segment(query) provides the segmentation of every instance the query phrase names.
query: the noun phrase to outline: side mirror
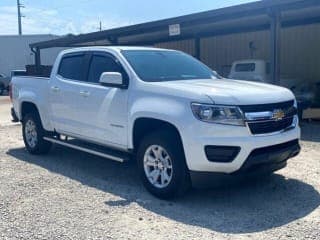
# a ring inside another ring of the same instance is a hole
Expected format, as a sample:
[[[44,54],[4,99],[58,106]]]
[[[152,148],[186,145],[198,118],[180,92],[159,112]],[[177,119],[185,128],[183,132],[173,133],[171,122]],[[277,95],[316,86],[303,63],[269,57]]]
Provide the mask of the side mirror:
[[[122,74],[118,72],[103,72],[100,77],[100,81],[99,79],[100,84],[106,86],[110,87],[123,88],[127,88],[127,87],[123,80]]]

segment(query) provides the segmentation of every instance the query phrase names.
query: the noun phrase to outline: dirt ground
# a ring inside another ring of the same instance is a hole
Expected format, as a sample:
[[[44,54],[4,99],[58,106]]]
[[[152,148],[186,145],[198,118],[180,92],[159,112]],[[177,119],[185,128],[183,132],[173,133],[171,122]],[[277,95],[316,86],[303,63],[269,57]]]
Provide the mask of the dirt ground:
[[[56,145],[47,156],[33,156],[28,154],[24,148],[21,133],[21,125],[10,124],[10,119],[7,115],[10,105],[0,98],[0,239],[269,239],[320,239],[320,125],[303,123],[302,150],[300,155],[290,160],[287,167],[270,177],[229,187],[206,190],[193,190],[184,197],[173,201],[158,200],[147,193],[139,181],[134,164],[121,164]]]

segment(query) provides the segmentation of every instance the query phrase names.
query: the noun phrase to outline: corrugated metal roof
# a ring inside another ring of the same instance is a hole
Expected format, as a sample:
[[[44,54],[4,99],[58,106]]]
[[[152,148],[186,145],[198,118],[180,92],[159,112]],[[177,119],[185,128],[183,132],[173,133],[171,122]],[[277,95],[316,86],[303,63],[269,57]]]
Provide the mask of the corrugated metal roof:
[[[189,38],[197,36],[206,36],[218,34],[225,34],[231,31],[245,31],[252,28],[265,29],[269,27],[269,15],[274,11],[282,11],[283,26],[297,25],[308,21],[320,21],[320,0],[267,0],[224,8],[172,18],[144,23],[97,32],[63,37],[58,39],[30,44],[31,48],[43,48],[73,46],[84,44],[93,45],[98,41],[100,45],[137,44],[149,44],[158,42]],[[176,36],[169,36],[169,25],[179,24],[182,32]]]

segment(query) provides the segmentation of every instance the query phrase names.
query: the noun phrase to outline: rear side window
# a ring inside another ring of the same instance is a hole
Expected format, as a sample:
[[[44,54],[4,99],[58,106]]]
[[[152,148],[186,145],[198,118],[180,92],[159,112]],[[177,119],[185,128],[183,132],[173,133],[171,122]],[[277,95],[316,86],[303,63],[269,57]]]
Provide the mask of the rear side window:
[[[82,55],[75,55],[67,56],[63,57],[60,63],[60,64],[58,72],[59,75],[65,78],[75,80],[83,80],[83,75],[82,73],[84,61],[84,54],[80,54]]]
[[[245,63],[243,64],[236,64],[235,69],[236,72],[251,72],[255,71],[255,63]]]
[[[88,77],[88,81],[94,83],[99,83],[99,81],[100,77],[103,72],[119,72],[123,74],[123,72],[124,72],[122,68],[112,57],[99,55],[93,55],[91,60]]]

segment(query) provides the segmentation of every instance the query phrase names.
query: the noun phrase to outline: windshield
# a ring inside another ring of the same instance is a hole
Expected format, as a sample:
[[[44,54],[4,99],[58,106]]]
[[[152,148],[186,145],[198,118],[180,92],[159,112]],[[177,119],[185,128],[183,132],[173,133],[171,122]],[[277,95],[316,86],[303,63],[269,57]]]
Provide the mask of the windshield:
[[[139,77],[144,81],[150,82],[169,81],[182,80],[205,79],[216,79],[217,77],[211,69],[197,60],[190,56],[181,52],[176,51],[162,50],[123,50],[122,53],[130,64]]]

